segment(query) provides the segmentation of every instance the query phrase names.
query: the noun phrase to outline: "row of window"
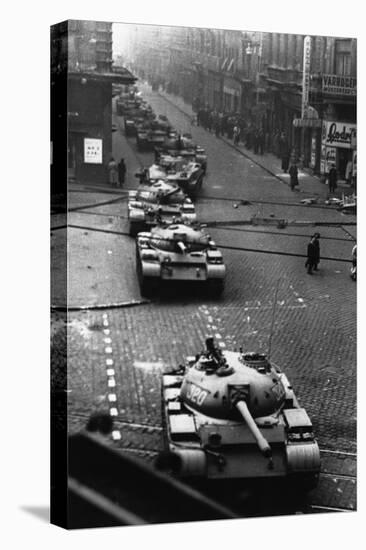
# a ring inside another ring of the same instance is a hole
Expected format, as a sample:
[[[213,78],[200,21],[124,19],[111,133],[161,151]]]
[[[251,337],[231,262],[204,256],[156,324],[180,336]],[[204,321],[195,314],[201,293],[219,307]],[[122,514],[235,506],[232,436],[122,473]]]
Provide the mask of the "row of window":
[[[225,37],[220,31],[208,31],[197,29],[188,29],[186,36],[187,47],[198,52],[225,58],[237,60],[241,57],[245,65],[246,56],[253,53],[265,57],[268,64],[286,68],[291,67],[298,70],[302,67],[303,46],[304,36],[298,35],[271,33],[263,34],[261,39],[250,40],[241,36],[237,33],[231,35],[230,45],[226,42]],[[316,52],[317,71],[322,72],[350,76],[352,68],[352,39],[336,39],[335,42],[333,66],[325,66],[326,61],[327,37],[319,37],[313,40],[313,48]],[[237,40],[237,46],[231,45]]]

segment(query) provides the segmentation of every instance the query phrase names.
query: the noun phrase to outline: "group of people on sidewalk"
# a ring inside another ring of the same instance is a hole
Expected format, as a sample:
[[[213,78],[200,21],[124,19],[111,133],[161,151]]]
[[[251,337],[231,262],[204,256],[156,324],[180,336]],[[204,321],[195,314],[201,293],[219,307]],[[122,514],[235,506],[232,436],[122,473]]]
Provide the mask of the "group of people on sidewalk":
[[[123,158],[121,158],[118,164],[112,155],[107,167],[108,171],[108,184],[118,187],[122,187],[125,181],[126,170],[126,166],[125,162]]]

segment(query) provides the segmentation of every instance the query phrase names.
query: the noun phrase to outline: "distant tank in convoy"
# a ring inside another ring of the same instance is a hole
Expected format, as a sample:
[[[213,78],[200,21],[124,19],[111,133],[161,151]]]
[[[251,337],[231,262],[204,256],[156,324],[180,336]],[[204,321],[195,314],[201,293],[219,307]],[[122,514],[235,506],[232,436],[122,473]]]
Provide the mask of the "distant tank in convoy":
[[[162,180],[180,187],[192,199],[196,198],[203,184],[204,173],[200,163],[189,161],[180,156],[176,157],[168,155],[162,155],[159,160],[149,167],[136,174],[141,183],[147,184]]]
[[[250,479],[279,478],[290,480],[295,486],[307,490],[316,486],[320,470],[320,454],[317,442],[314,436],[312,423],[305,409],[300,406],[290,383],[284,373],[262,353],[239,351],[227,351],[216,346],[211,336],[206,341],[206,349],[170,373],[163,375],[163,407],[164,413],[166,449],[158,458],[156,466],[188,481],[202,479],[217,481],[221,480],[237,482]]]
[[[219,295],[223,292],[226,269],[222,255],[209,235],[200,228],[182,223],[167,225],[158,225],[152,228],[150,232],[142,232],[137,235],[136,244],[136,268],[142,295],[148,296],[158,291],[161,285],[176,283],[194,283],[207,288],[213,295]]]
[[[194,206],[191,200],[185,196],[180,188],[163,182],[158,182],[153,186],[147,188],[129,192],[128,207],[129,231],[131,236],[135,236],[140,232],[148,230],[152,227],[160,223],[168,224],[173,223],[192,223],[196,221],[196,215]]]
[[[201,164],[204,175],[207,170],[207,155],[204,149],[200,146],[195,144],[191,135],[187,133],[181,134],[171,131],[163,143],[159,146],[155,147],[155,157],[156,161],[159,161],[161,156],[166,155],[183,157],[183,159],[196,162]]]

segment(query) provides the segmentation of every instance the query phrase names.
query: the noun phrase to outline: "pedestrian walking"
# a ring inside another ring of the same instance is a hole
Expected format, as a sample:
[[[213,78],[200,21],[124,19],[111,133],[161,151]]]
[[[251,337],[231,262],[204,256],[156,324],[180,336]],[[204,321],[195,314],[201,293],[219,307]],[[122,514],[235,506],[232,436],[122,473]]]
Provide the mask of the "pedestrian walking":
[[[254,153],[256,154],[258,153],[259,143],[259,133],[257,128],[255,128],[254,131],[253,141],[254,149]]]
[[[233,129],[233,139],[234,145],[238,145],[240,136],[240,129],[238,125],[236,124]]]
[[[337,171],[333,162],[332,164],[328,174],[329,187],[329,191],[330,193],[334,193],[336,188],[337,188]]]
[[[314,242],[315,251],[314,260],[314,271],[317,271],[318,269],[318,265],[320,261],[320,242],[319,244],[320,235],[319,233],[315,233],[313,236]]]
[[[121,188],[125,181],[126,167],[126,166],[125,162],[123,158],[121,158],[119,164],[118,163],[119,186],[120,184]]]
[[[307,259],[305,265],[308,274],[312,274],[313,270],[316,266],[317,251],[316,249],[315,238],[316,237],[312,236],[309,243],[308,242],[307,251]]]
[[[113,156],[111,156],[110,160],[107,167],[108,169],[108,180],[109,184],[114,185],[118,185],[118,167],[116,162]]]
[[[298,170],[296,164],[292,164],[289,169],[290,181],[290,186],[292,191],[293,191],[295,187],[299,185],[298,178]]]
[[[289,168],[290,156],[289,150],[281,154],[281,168],[285,174],[287,172]]]
[[[258,133],[258,150],[260,155],[263,155],[265,146],[265,134],[263,130],[263,128],[261,128]]]

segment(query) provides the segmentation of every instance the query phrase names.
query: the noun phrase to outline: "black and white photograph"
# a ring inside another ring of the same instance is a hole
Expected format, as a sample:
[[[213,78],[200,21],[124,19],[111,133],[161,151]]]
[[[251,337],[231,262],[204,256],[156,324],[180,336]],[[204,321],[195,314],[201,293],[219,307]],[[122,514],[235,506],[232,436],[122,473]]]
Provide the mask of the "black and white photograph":
[[[360,421],[357,397],[363,393],[356,362],[359,340],[357,248],[360,231],[357,218],[357,167],[359,106],[357,91],[362,51],[358,26],[331,24],[322,13],[323,25],[300,19],[301,5],[281,20],[281,5],[273,22],[260,9],[231,6],[231,21],[201,10],[189,18],[190,1],[182,14],[170,18],[163,7],[150,16],[121,11],[119,16],[82,9],[42,21],[49,48],[48,73],[40,83],[48,96],[48,136],[42,127],[42,139],[49,144],[41,180],[43,195],[48,184],[48,236],[49,292],[42,313],[48,308],[49,339],[39,328],[35,343],[42,338],[49,351],[41,359],[48,401],[38,414],[46,417],[48,442],[36,421],[29,419],[26,439],[35,443],[20,445],[25,454],[36,452],[38,438],[49,444],[48,469],[49,502],[23,502],[19,511],[85,545],[90,532],[99,546],[113,532],[129,548],[138,534],[145,532],[145,544],[184,548],[215,544],[274,546],[280,544],[321,546],[318,532],[347,531],[360,511]],[[37,277],[37,254],[23,223],[24,256],[23,276]],[[29,383],[37,364],[31,361],[24,380],[37,407],[38,396]],[[31,120],[17,129],[26,129],[30,149],[37,144]],[[64,547],[68,539],[61,535],[56,547]],[[42,282],[31,294],[47,291]]]
[[[357,38],[255,31],[68,20],[51,28],[51,106],[54,119],[51,210],[52,399],[56,437],[64,406],[68,444],[68,475],[67,528],[352,511],[356,510],[356,432],[357,128]],[[65,506],[55,480],[55,510]],[[67,112],[63,112],[65,99],[63,83],[67,85]],[[67,164],[62,146],[67,144]]]

